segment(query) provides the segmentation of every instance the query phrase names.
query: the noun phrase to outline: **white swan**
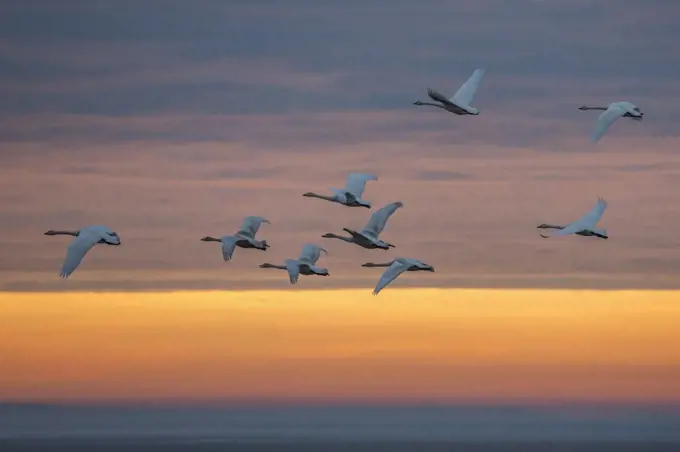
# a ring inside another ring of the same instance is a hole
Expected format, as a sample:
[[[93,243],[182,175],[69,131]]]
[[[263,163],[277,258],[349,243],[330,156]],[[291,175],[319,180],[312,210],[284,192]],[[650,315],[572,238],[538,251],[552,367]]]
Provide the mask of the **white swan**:
[[[536,228],[545,229],[555,229],[559,231],[552,235],[558,236],[574,234],[584,236],[593,236],[604,239],[608,239],[607,230],[597,227],[597,225],[607,207],[607,203],[604,199],[599,197],[595,206],[591,210],[578,220],[566,226],[553,225],[547,224],[541,224]],[[551,237],[542,233],[541,237],[546,238]]]
[[[97,244],[103,244],[117,246],[121,244],[121,240],[117,233],[105,226],[101,225],[97,225],[84,228],[77,231],[70,231],[50,230],[44,233],[44,235],[70,235],[75,237],[68,246],[66,256],[59,274],[61,278],[68,278],[78,267],[84,257],[91,248]]]
[[[458,115],[479,115],[479,109],[470,106],[481,80],[485,73],[485,69],[476,69],[469,78],[449,100],[443,95],[429,88],[427,90],[429,97],[439,103],[434,103],[418,101],[414,102],[414,105],[424,105],[438,107]]]
[[[433,272],[435,271],[433,267],[419,260],[408,258],[397,258],[390,262],[381,264],[369,263],[361,265],[364,267],[388,267],[386,269],[380,278],[372,294],[376,295],[401,274],[406,271],[428,271]]]
[[[340,236],[332,233],[326,233],[321,237],[328,238],[333,238],[356,244],[364,248],[373,249],[377,248],[386,250],[395,246],[377,238],[384,228],[387,221],[396,210],[403,207],[403,203],[397,201],[389,204],[374,212],[366,225],[361,232],[354,231],[344,227],[343,230],[349,233],[351,237]]]
[[[222,246],[222,252],[224,261],[230,261],[237,246],[243,248],[252,248],[265,251],[269,246],[265,240],[259,241],[254,238],[262,223],[270,223],[267,219],[257,216],[246,216],[241,227],[234,235],[226,235],[219,238],[208,236],[201,239],[201,241],[210,242],[221,242]]]
[[[591,135],[590,140],[593,143],[597,143],[616,120],[622,117],[630,118],[639,121],[643,119],[644,114],[637,106],[630,102],[624,101],[611,103],[608,107],[584,106],[579,107],[579,110],[585,111],[588,110],[600,110],[604,111],[598,118],[596,122],[595,128]]]
[[[316,266],[316,263],[320,257],[321,252],[328,254],[325,249],[317,245],[308,243],[303,245],[301,254],[298,259],[285,259],[285,265],[276,265],[268,263],[261,264],[259,268],[269,268],[287,270],[289,275],[290,284],[296,284],[300,274],[305,275],[313,275],[328,276],[330,272],[325,268]]]
[[[359,173],[353,172],[348,175],[345,188],[341,190],[334,188],[330,189],[335,193],[331,197],[309,192],[302,195],[306,197],[313,197],[345,205],[351,207],[362,207],[371,208],[371,204],[361,198],[365,190],[366,181],[377,181],[377,175],[366,173]]]

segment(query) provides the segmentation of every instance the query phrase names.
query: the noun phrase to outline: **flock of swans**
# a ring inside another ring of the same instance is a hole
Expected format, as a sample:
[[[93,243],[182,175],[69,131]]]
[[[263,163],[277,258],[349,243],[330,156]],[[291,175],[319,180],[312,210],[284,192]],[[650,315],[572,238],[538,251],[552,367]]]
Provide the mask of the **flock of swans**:
[[[59,275],[66,279],[77,269],[87,252],[97,244],[118,246],[122,241],[116,232],[103,225],[96,225],[73,231],[50,230],[44,235],[70,235],[75,237],[70,243]],[[326,233],[321,237],[336,239],[368,249],[388,250],[396,246],[379,238],[389,219],[403,204],[397,200],[375,211],[361,231],[343,228],[348,236]],[[256,236],[262,224],[271,222],[261,216],[249,216],[244,219],[241,227],[234,234],[217,237],[206,236],[200,241],[220,243],[224,261],[231,261],[237,247],[265,251],[270,247],[266,240],[257,240]],[[417,101],[413,104],[438,107],[457,115],[480,115],[479,109],[471,106],[474,96],[485,73],[484,69],[477,69],[450,99],[428,87],[427,94],[437,103]],[[316,265],[322,254],[328,254],[326,249],[312,243],[305,243],[300,254],[296,259],[285,259],[282,265],[263,263],[259,267],[288,271],[290,284],[296,284],[300,275],[310,275],[329,276],[328,269]],[[349,174],[344,189],[331,189],[333,195],[323,195],[310,192],[303,194],[304,197],[316,198],[350,207],[372,208],[371,203],[362,198],[368,181],[378,181],[377,176],[373,174],[354,172]],[[541,224],[536,228],[557,230],[552,236],[577,235],[608,239],[606,229],[597,226],[607,206],[607,202],[599,197],[595,206],[578,220],[566,225]],[[637,106],[626,101],[611,103],[608,107],[582,106],[578,110],[599,110],[604,111],[598,118],[590,138],[593,143],[598,142],[614,122],[621,117],[642,121],[643,114]],[[372,294],[376,295],[405,271],[425,271],[434,272],[434,267],[416,259],[399,257],[385,263],[364,263],[363,267],[386,267]],[[541,233],[541,237],[546,238],[551,236]]]

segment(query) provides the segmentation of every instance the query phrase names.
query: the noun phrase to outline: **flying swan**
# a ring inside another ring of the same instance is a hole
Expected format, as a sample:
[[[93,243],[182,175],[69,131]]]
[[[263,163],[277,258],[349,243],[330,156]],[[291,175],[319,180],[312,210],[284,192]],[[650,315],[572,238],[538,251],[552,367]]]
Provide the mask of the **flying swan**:
[[[230,261],[237,246],[243,248],[252,248],[265,251],[269,246],[265,240],[259,241],[254,238],[262,223],[270,223],[267,219],[257,216],[246,216],[240,229],[234,235],[226,235],[219,238],[208,236],[201,239],[201,241],[208,242],[221,242],[222,246],[222,252],[224,261]]]
[[[590,140],[593,143],[597,143],[615,121],[621,117],[630,118],[639,121],[643,120],[644,113],[635,105],[630,102],[624,101],[611,103],[608,107],[584,106],[579,107],[579,110],[585,111],[588,110],[600,110],[604,111],[598,118],[596,122],[595,128],[591,135]]]
[[[469,78],[449,100],[440,93],[428,88],[427,91],[430,98],[438,102],[436,103],[417,101],[413,105],[424,105],[438,107],[446,110],[457,115],[479,115],[479,109],[470,106],[481,80],[485,73],[485,69],[476,69]]]
[[[331,196],[325,196],[310,192],[304,194],[302,196],[318,198],[337,203],[350,207],[362,207],[371,208],[371,204],[361,198],[365,190],[366,181],[377,181],[377,178],[374,174],[353,172],[348,175],[345,188],[341,190],[334,188],[330,189],[335,193]]]
[[[121,244],[121,240],[117,233],[105,226],[100,225],[86,227],[77,231],[66,231],[50,230],[44,233],[44,235],[70,235],[75,237],[68,246],[66,256],[59,274],[61,278],[68,278],[78,267],[84,257],[91,248],[97,244],[103,244],[117,246]]]
[[[608,239],[607,231],[596,226],[603,214],[608,204],[601,196],[594,207],[580,219],[566,226],[553,225],[547,224],[541,224],[536,228],[545,229],[555,229],[559,231],[553,234],[555,236],[560,236],[574,234],[582,236],[593,236],[604,239]],[[542,233],[541,237],[546,238],[551,237]]]
[[[359,232],[346,228],[342,229],[351,235],[351,237],[340,236],[333,233],[327,233],[322,236],[324,238],[335,238],[349,243],[353,243],[367,249],[381,249],[385,250],[395,246],[379,239],[378,236],[383,230],[387,221],[396,210],[403,207],[403,203],[397,201],[389,204],[374,212],[366,225],[361,232]]]
[[[259,266],[261,268],[270,268],[283,270],[287,270],[289,275],[290,284],[296,284],[300,274],[305,275],[313,275],[328,276],[330,272],[325,268],[316,266],[316,263],[320,257],[321,252],[328,254],[325,249],[317,245],[308,243],[303,245],[301,254],[298,259],[285,259],[285,265],[276,265],[268,263],[264,263]]]
[[[435,271],[433,267],[419,260],[408,258],[397,258],[390,262],[381,264],[369,263],[361,265],[364,267],[388,267],[386,269],[380,278],[372,294],[376,295],[383,289],[393,281],[401,274],[406,271],[428,271],[433,272]]]

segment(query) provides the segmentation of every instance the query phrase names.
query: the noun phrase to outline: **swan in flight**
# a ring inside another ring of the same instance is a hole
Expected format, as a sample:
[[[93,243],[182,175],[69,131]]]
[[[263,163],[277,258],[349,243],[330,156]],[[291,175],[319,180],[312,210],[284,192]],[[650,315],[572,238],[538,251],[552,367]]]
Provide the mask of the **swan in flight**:
[[[304,194],[302,196],[318,198],[352,207],[362,207],[371,208],[371,204],[361,198],[365,190],[366,182],[379,180],[374,174],[353,172],[348,175],[345,188],[341,190],[334,188],[330,189],[335,193],[331,196],[325,196],[310,192]]]
[[[208,236],[201,239],[201,241],[208,242],[221,242],[223,257],[224,261],[230,261],[237,246],[243,248],[252,248],[265,251],[269,246],[265,240],[259,241],[254,238],[262,223],[270,223],[267,219],[257,216],[246,216],[240,229],[234,235],[226,235],[219,238]]]
[[[261,264],[259,268],[271,268],[283,270],[288,270],[289,278],[291,284],[296,284],[300,274],[305,275],[313,275],[328,276],[330,272],[325,268],[315,266],[322,252],[327,255],[327,251],[323,248],[314,244],[303,244],[301,255],[296,259],[285,259],[285,265],[276,265],[268,263]]]
[[[414,105],[427,105],[441,108],[458,115],[479,115],[479,110],[470,105],[478,88],[481,80],[485,73],[485,69],[476,69],[469,78],[449,100],[443,95],[429,88],[427,90],[429,97],[438,103],[425,102],[419,101],[414,102]]]
[[[601,218],[607,206],[607,202],[602,197],[599,197],[595,206],[591,210],[578,220],[568,225],[564,226],[545,224],[541,224],[536,228],[545,229],[555,229],[559,231],[553,234],[555,236],[574,234],[584,236],[593,236],[604,239],[609,239],[606,230],[596,226]],[[551,237],[542,233],[540,237],[547,238]]]
[[[395,246],[379,239],[378,236],[383,230],[388,220],[395,211],[403,206],[403,203],[397,201],[389,204],[374,212],[366,225],[361,232],[358,232],[344,227],[343,230],[351,235],[351,237],[341,236],[331,233],[327,233],[322,236],[324,238],[333,238],[356,244],[364,248],[371,249],[381,249],[385,250]]]
[[[86,227],[77,231],[68,231],[50,230],[44,233],[44,235],[70,235],[75,237],[68,246],[66,256],[59,274],[61,278],[68,278],[78,267],[84,257],[91,248],[97,244],[103,244],[117,246],[121,244],[121,240],[117,233],[105,226],[100,225]]]
[[[408,258],[396,258],[390,262],[381,264],[369,263],[361,265],[364,267],[388,267],[386,269],[380,278],[372,294],[376,295],[394,280],[401,274],[406,271],[428,271],[433,272],[435,271],[433,267],[419,260]]]
[[[597,143],[615,121],[621,117],[631,118],[640,122],[643,118],[644,114],[637,106],[630,102],[624,101],[611,103],[608,107],[584,106],[579,107],[579,110],[585,111],[588,110],[599,110],[604,111],[598,118],[596,122],[595,128],[591,135],[590,140],[593,143]]]

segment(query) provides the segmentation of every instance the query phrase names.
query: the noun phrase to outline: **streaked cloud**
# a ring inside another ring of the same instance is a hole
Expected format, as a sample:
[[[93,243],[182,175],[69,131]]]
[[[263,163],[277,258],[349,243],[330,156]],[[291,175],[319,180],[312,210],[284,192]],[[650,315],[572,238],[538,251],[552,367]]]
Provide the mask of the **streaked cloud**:
[[[406,206],[384,232],[399,247],[393,252],[423,259],[442,269],[436,284],[589,285],[592,275],[605,287],[664,285],[677,271],[680,255],[675,252],[680,159],[677,155],[679,113],[674,100],[680,95],[676,24],[680,9],[674,2],[621,0],[615,4],[587,1],[433,1],[423,4],[404,1],[370,0],[357,5],[336,1],[246,2],[170,1],[161,9],[151,2],[64,1],[57,4],[31,0],[6,7],[0,20],[0,163],[3,210],[0,214],[0,286],[6,290],[73,288],[152,288],[213,287],[261,278],[257,263],[296,255],[301,244],[344,226],[362,226],[369,213],[300,197],[302,193],[341,185],[348,171],[373,171],[381,178],[365,194],[376,205],[402,199]],[[93,250],[72,282],[52,281],[67,242],[41,236],[49,227],[77,227],[91,223],[108,223],[125,238],[125,248]],[[232,231],[249,214],[263,214],[274,222],[265,232],[273,247],[265,255],[240,250],[228,266],[198,237]],[[603,220],[613,237],[606,243],[574,239],[542,241],[535,235],[536,222],[577,219],[599,194],[611,201]],[[451,94],[477,66],[489,69],[475,101],[483,114],[466,118],[411,105],[429,87]],[[586,142],[597,113],[577,111],[577,106],[623,99],[638,103],[647,114],[643,123],[620,120],[594,149]],[[341,243],[330,243],[328,286],[370,285],[355,267],[375,254]],[[121,271],[116,278],[98,272]]]

